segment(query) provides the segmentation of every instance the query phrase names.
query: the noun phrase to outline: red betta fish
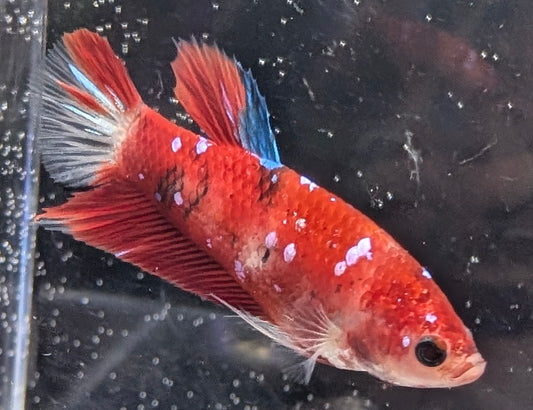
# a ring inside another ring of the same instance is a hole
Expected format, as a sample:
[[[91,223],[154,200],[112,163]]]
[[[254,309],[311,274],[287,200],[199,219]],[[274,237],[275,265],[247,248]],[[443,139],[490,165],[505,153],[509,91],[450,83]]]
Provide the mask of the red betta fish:
[[[346,202],[281,164],[265,103],[251,74],[215,47],[182,41],[177,45],[178,56],[172,65],[176,80],[175,96],[208,137],[200,136],[167,120],[143,103],[124,67],[105,39],[84,29],[63,36],[63,45],[56,46],[47,59],[40,149],[44,165],[54,179],[70,187],[84,188],[62,205],[48,209],[38,219],[48,228],[61,230],[90,245],[106,251],[199,296],[229,306],[255,328],[307,358],[302,367],[304,380],[309,380],[316,361],[344,369],[367,372],[392,384],[417,387],[452,387],[472,382],[482,375],[486,365],[468,331],[428,272],[380,227]]]

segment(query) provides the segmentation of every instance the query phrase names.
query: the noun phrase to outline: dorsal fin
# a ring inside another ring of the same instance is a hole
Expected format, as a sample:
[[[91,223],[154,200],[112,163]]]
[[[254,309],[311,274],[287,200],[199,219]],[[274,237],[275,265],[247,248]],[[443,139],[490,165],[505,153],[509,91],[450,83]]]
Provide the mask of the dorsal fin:
[[[49,209],[38,217],[40,224],[50,229],[61,230],[90,245],[106,251],[153,274],[162,278],[185,290],[214,301],[222,300],[258,316],[265,316],[263,310],[257,303],[222,266],[170,224],[157,210],[151,201],[127,183],[120,184],[104,184],[90,191],[78,192],[65,204]]]
[[[264,160],[263,163],[271,169],[281,165],[277,146],[269,122],[269,115],[264,98],[259,92],[255,81],[249,71],[244,71],[239,63],[229,58],[215,46],[200,45],[194,39],[190,42],[180,41],[178,45],[178,57],[173,61],[172,66],[176,79],[175,95],[186,110],[211,139],[217,142],[240,146],[254,153]]]

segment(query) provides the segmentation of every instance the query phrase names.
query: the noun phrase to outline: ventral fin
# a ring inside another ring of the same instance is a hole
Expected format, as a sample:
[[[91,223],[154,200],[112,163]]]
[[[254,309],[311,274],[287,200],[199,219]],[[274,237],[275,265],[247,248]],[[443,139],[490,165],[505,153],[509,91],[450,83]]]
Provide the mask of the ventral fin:
[[[260,93],[250,71],[245,71],[235,59],[230,59],[218,47],[199,44],[193,38],[192,42],[180,41],[177,46],[179,54],[172,64],[176,80],[175,95],[191,116],[213,141],[222,143],[241,146],[259,156],[266,167],[273,168],[281,166],[278,150],[269,122],[269,115],[264,97]]]
[[[110,184],[102,185],[90,191],[78,192],[66,203],[60,206],[48,209],[38,217],[40,224],[50,229],[60,230],[72,234],[76,239],[106,251],[125,261],[133,264],[148,272],[160,277],[180,288],[216,302],[223,300],[232,305],[258,316],[264,316],[263,310],[256,302],[223,267],[171,225],[154,207],[150,200],[127,184]]]

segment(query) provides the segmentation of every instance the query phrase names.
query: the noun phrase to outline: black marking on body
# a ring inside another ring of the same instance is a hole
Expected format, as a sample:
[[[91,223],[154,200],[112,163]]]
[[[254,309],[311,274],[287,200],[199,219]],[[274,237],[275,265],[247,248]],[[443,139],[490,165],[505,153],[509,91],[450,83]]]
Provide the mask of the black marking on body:
[[[161,196],[161,201],[169,207],[173,201],[174,193],[183,191],[184,183],[184,169],[174,165],[174,167],[168,169],[165,174],[160,180],[157,186],[157,192],[159,192]]]
[[[198,172],[198,183],[195,188],[190,194],[187,202],[185,207],[184,214],[185,218],[189,216],[192,211],[198,206],[200,202],[206,195],[208,191],[208,184],[209,176],[207,166],[203,166],[199,167]]]
[[[264,252],[264,255],[262,257],[262,262],[263,264],[267,262],[270,256],[270,251],[267,247]]]
[[[278,173],[274,170],[269,170],[263,167],[261,170],[261,176],[259,182],[259,188],[260,192],[259,201],[263,202],[267,205],[270,205],[272,201],[272,195],[277,189],[278,182],[277,184]]]

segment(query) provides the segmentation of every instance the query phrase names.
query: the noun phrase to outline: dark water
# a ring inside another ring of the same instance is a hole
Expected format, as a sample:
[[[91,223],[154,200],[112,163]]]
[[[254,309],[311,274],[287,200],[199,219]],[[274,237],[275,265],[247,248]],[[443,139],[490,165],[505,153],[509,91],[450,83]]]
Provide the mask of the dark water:
[[[530,1],[485,2],[395,1],[250,1],[50,1],[48,17],[49,46],[64,33],[83,26],[103,32],[125,62],[146,103],[183,125],[194,128],[171,99],[174,80],[168,63],[176,56],[172,38],[202,38],[218,44],[252,70],[269,105],[283,162],[355,205],[389,231],[431,272],[473,334],[488,365],[484,378],[471,385],[451,390],[421,390],[389,386],[367,375],[318,366],[308,387],[293,383],[283,376],[282,368],[296,359],[223,311],[63,234],[39,230],[32,314],[33,359],[29,374],[28,408],[115,409],[231,409],[382,409],[473,409],[530,408],[533,404],[533,279],[533,131],[533,55]],[[42,174],[40,206],[60,203],[69,194]],[[471,52],[479,59],[469,66],[461,56]]]

